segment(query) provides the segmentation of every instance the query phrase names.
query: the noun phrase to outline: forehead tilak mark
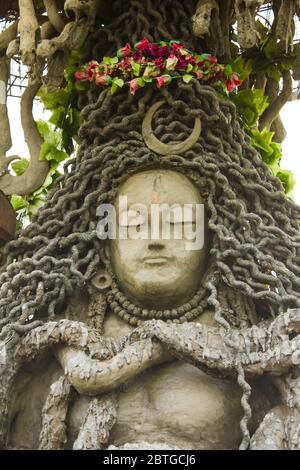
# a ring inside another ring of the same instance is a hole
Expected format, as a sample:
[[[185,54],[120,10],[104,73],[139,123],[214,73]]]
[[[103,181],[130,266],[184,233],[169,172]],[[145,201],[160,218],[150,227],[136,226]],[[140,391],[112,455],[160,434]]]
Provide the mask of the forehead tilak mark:
[[[155,178],[153,184],[153,191],[151,197],[151,203],[153,204],[157,204],[159,200],[159,196],[158,192],[159,190],[159,186],[161,186],[161,175],[156,177]]]

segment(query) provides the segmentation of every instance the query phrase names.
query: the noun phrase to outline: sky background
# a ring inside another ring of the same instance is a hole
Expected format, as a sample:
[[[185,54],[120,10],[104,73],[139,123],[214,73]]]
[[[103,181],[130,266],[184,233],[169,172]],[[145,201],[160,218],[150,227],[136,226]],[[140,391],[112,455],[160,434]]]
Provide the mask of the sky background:
[[[296,182],[296,186],[293,192],[294,199],[300,206],[300,100],[295,100],[287,103],[281,111],[281,117],[287,132],[287,136],[282,146],[283,152],[283,157],[281,161],[281,168],[290,170],[293,172]],[[20,119],[20,100],[17,98],[8,97],[8,107],[11,126],[13,146],[8,153],[8,155],[16,154],[22,157],[29,157],[28,149],[24,141],[23,132]],[[47,120],[49,113],[43,109],[42,105],[35,101],[34,106],[34,115],[35,119],[43,119]]]

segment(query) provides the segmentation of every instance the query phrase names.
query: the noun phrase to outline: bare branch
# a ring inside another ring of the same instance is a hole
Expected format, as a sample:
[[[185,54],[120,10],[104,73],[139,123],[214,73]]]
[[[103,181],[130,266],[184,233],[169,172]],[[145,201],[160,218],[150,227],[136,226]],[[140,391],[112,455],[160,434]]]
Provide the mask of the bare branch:
[[[235,0],[235,10],[237,22],[237,34],[239,43],[241,47],[246,48],[250,48],[255,46],[260,36],[256,28],[256,14],[258,9],[264,2],[264,0]]]
[[[43,142],[43,140],[38,131],[33,117],[32,110],[33,101],[42,83],[37,80],[30,82],[21,99],[21,120],[25,141],[28,147],[30,154],[30,159],[28,169],[20,176],[14,176],[10,174],[7,174],[0,177],[0,188],[6,195],[15,194],[23,195],[32,193],[42,185],[47,175],[49,168],[48,162],[39,160],[40,148]]]
[[[63,30],[65,25],[63,20],[59,14],[56,2],[56,0],[43,0],[49,20],[51,24],[59,34]]]
[[[6,100],[7,99],[6,92],[8,79],[10,68],[10,60],[4,56],[0,58],[0,120],[1,124],[0,141],[0,172],[1,170],[1,159],[11,147],[12,145],[7,107]]]
[[[18,22],[15,22],[3,31],[0,35],[0,51],[5,50],[6,50],[10,42],[16,38],[17,34],[18,26]]]
[[[219,6],[215,0],[199,0],[196,7],[196,12],[192,18],[193,32],[196,37],[203,37],[209,33],[210,25],[213,11],[215,10],[219,11]]]
[[[18,30],[20,34],[20,50],[23,64],[28,65],[33,65],[35,61],[36,55],[35,56],[37,30],[39,30],[39,24],[36,17],[35,12],[34,6],[32,0],[19,0],[20,21],[18,26]]]
[[[45,39],[41,41],[37,48],[37,55],[42,58],[48,58],[52,56],[57,50],[71,50],[80,48],[84,42],[87,36],[89,29],[89,25],[87,21],[83,19],[78,22],[71,22],[67,24],[64,28],[62,32],[59,36],[52,39]]]
[[[295,33],[294,15],[295,11],[295,5],[293,1],[288,2],[282,2],[281,6],[278,13],[278,21],[276,27],[276,35],[279,39],[285,43],[285,49],[288,53],[289,46],[292,42],[293,37]]]
[[[292,80],[290,71],[284,70],[282,74],[283,80],[283,87],[281,92],[269,106],[262,115],[260,120],[259,127],[261,130],[265,128],[269,129],[274,120],[276,119],[285,103],[289,100],[292,94]]]

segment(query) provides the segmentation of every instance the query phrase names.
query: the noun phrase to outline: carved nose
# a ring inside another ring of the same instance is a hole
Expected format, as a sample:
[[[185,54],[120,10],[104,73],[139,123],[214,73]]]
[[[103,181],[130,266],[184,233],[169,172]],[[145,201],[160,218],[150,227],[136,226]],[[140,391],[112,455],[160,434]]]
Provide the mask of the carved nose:
[[[165,245],[159,241],[155,242],[151,241],[153,242],[149,243],[148,248],[150,250],[156,251],[160,251],[164,249],[165,247]]]

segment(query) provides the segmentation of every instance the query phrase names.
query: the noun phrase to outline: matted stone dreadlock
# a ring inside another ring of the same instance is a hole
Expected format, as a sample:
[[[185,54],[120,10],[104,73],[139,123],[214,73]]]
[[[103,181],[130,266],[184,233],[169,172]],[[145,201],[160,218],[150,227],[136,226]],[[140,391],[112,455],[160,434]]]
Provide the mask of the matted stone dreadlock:
[[[232,325],[240,327],[253,324],[263,318],[271,318],[291,307],[300,307],[300,236],[298,226],[300,208],[285,196],[280,181],[271,174],[239,125],[234,105],[228,100],[221,99],[212,88],[203,86],[194,80],[189,84],[178,83],[162,90],[147,88],[133,97],[124,90],[112,97],[107,89],[99,94],[93,89],[81,101],[86,105],[82,112],[85,121],[80,130],[81,144],[76,158],[66,164],[64,174],[31,224],[6,246],[6,259],[0,275],[0,322],[3,338],[13,325],[34,326],[35,320],[51,320],[62,312],[71,294],[91,280],[98,267],[105,264],[102,247],[96,232],[96,208],[100,203],[113,201],[121,181],[132,172],[147,168],[174,168],[189,176],[197,185],[206,202],[209,218],[209,228],[212,234],[210,271],[205,281],[205,296],[200,298],[214,310],[216,320],[228,331]],[[187,15],[191,15],[194,2],[172,2],[173,8],[167,13],[170,2],[143,1],[143,14],[140,1],[115,2],[115,7],[125,11],[115,23],[96,34],[102,38],[100,49],[106,48],[105,53],[130,39],[136,40],[131,32],[136,31],[137,39],[146,34],[151,40],[170,39],[179,32],[184,40],[189,34]],[[196,117],[201,119],[202,131],[197,143],[183,155],[172,155],[162,158],[148,149],[142,138],[142,124],[146,111],[161,98],[166,104],[156,112],[153,121],[153,128],[157,138],[167,144],[184,141],[190,133]],[[249,441],[246,426],[250,415],[248,400],[250,389],[244,378],[243,366],[237,364],[238,380],[244,391],[242,402],[245,414],[241,424],[244,437],[244,448]],[[156,17],[165,19],[172,14],[168,27],[178,28],[176,32],[166,30],[166,24]]]
[[[213,235],[211,253],[215,267],[213,277],[216,290],[222,282],[260,304],[258,315],[274,316],[290,307],[300,307],[299,252],[300,235],[297,222],[300,212],[295,203],[285,197],[280,181],[272,176],[238,124],[234,105],[228,100],[220,100],[213,89],[194,82],[189,85],[179,83],[161,91],[150,89],[134,97],[122,92],[113,97],[105,90],[97,99],[90,97],[93,102],[82,111],[85,121],[80,132],[82,142],[76,159],[66,164],[66,171],[32,223],[6,246],[7,264],[1,275],[1,298],[0,303],[1,325],[16,321],[27,321],[31,316],[52,318],[71,292],[91,279],[102,260],[96,232],[96,208],[100,203],[113,201],[120,181],[126,174],[147,167],[162,167],[177,168],[197,181],[201,194],[205,197],[209,215],[209,227]],[[184,140],[189,135],[196,116],[201,117],[202,131],[197,143],[183,155],[175,155],[162,158],[149,150],[143,142],[141,127],[146,110],[163,95],[166,105],[155,113],[153,123],[156,135],[163,143],[172,143]]]

